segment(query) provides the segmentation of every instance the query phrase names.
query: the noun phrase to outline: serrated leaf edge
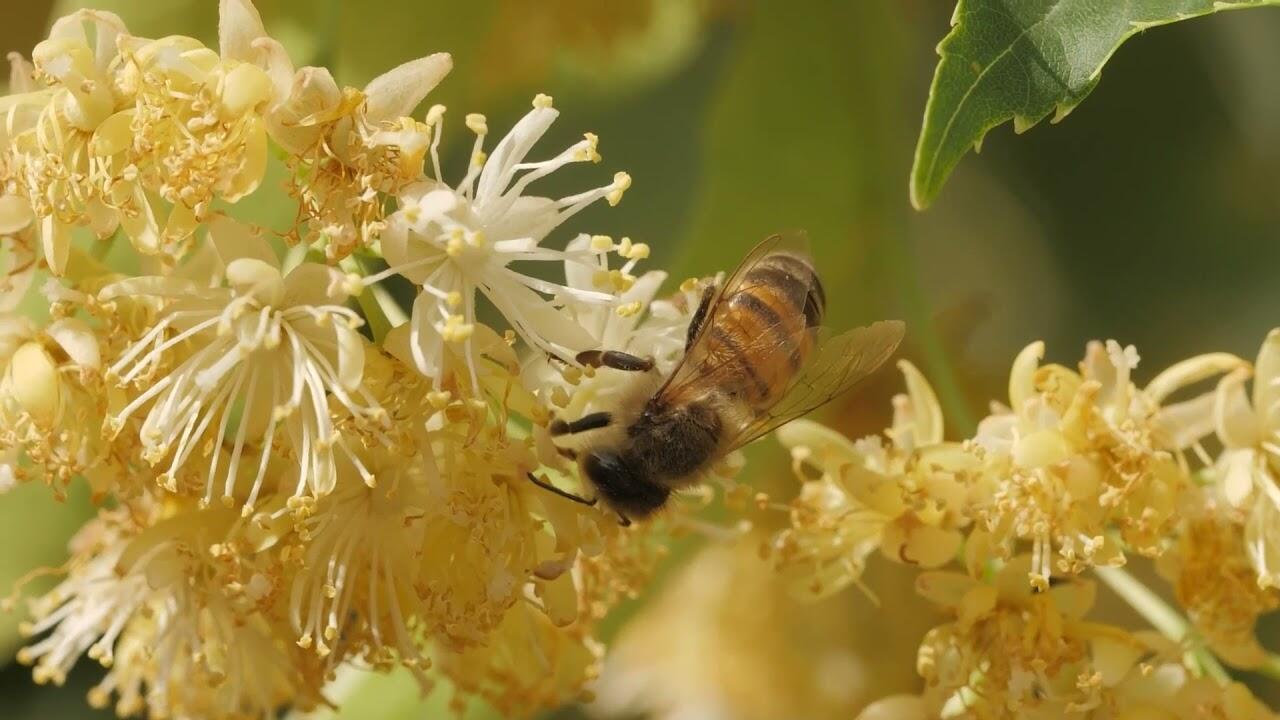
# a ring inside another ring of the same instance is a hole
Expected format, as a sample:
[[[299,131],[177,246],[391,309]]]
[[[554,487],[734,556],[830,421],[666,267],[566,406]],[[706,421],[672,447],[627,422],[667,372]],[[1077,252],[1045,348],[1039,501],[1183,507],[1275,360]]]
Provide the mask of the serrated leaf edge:
[[[1068,116],[1097,86],[1103,69],[1119,49],[1133,36],[1148,29],[1206,16],[1226,11],[1280,6],[1280,0],[1264,0],[1260,2],[1215,2],[1211,9],[1197,13],[1180,13],[1175,17],[1164,20],[1149,22],[1130,22],[1131,29],[1121,37],[1089,76],[1090,85],[1074,103],[1055,103],[1054,108],[1036,117],[1012,114],[982,128],[971,145],[976,153],[980,152],[984,138],[993,129],[1008,122],[1013,121],[1015,134],[1022,134],[1037,125],[1052,112],[1054,116],[1049,124],[1056,124]],[[959,161],[943,174],[934,188],[924,193],[918,172],[923,148],[924,130],[935,94],[935,88],[943,54],[943,47],[959,27],[961,1],[957,2],[951,16],[949,33],[934,47],[940,59],[931,83],[922,123],[915,150],[909,180],[909,195],[912,206],[918,210],[924,210],[932,203]]]

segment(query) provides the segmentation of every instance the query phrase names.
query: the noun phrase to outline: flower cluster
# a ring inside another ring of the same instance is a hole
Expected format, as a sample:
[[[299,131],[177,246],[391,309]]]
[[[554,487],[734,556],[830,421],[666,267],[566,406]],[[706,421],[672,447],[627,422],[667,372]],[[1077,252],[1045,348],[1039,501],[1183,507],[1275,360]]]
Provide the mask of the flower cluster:
[[[1275,419],[1280,378],[1280,330],[1269,335],[1255,364],[1224,353],[1200,355],[1170,367],[1142,387],[1131,379],[1139,359],[1135,348],[1092,342],[1077,369],[1042,362],[1044,346],[1035,342],[1015,358],[1010,375],[1008,405],[995,403],[971,439],[946,440],[941,407],[929,384],[910,362],[900,361],[908,392],[894,399],[894,421],[882,436],[851,441],[819,424],[801,420],[779,431],[803,488],[788,507],[790,521],[762,547],[798,598],[823,597],[857,582],[873,555],[920,569],[916,590],[951,618],[924,636],[916,660],[924,694],[889,698],[866,709],[863,718],[1273,717],[1243,686],[1227,684],[1215,657],[1237,668],[1254,669],[1273,663],[1253,634],[1259,616],[1280,607],[1276,578],[1280,500]],[[1142,598],[1164,635],[1088,621],[1099,578],[1124,594],[1138,584],[1121,570],[1133,555],[1154,558],[1189,620],[1185,629],[1167,618],[1174,613],[1151,593]],[[1244,384],[1255,372],[1251,399]]]
[[[15,56],[0,138],[0,449],[0,489],[43,480],[61,497],[71,482],[87,481],[102,510],[76,537],[59,586],[31,602],[30,643],[19,655],[40,682],[61,683],[82,654],[107,669],[88,699],[126,715],[165,717],[267,717],[285,705],[304,709],[340,700],[324,693],[341,664],[409,669],[427,691],[441,680],[510,712],[566,702],[581,694],[600,657],[593,626],[617,600],[633,595],[657,556],[642,527],[624,531],[614,517],[538,488],[526,478],[546,460],[565,467],[550,449],[544,425],[557,409],[601,397],[620,378],[575,367],[575,354],[633,337],[670,363],[689,314],[686,297],[654,302],[662,273],[633,274],[649,247],[600,235],[551,240],[559,225],[597,200],[617,204],[631,180],[620,172],[598,187],[557,199],[534,195],[537,181],[568,165],[601,161],[594,134],[540,160],[537,146],[558,115],[547,95],[488,151],[486,118],[464,117],[475,139],[460,179],[442,173],[444,106],[413,113],[452,65],[443,53],[408,62],[358,89],[340,86],[325,68],[294,67],[249,0],[222,0],[217,50],[185,37],[135,38],[115,14],[85,10],[59,20],[28,61]],[[256,191],[272,162],[280,163],[298,218],[278,236],[248,222],[239,202]],[[417,288],[411,314],[403,313],[381,281],[395,275]],[[48,299],[49,318],[35,321],[15,314],[19,299],[38,290]],[[481,322],[481,302],[495,307],[502,320]]]

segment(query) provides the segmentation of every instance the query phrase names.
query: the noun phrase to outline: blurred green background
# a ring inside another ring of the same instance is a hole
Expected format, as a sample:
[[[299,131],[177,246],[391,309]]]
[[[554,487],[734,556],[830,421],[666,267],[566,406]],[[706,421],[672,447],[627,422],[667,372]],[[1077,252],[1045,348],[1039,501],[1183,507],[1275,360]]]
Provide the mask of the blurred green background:
[[[536,91],[552,94],[563,114],[542,148],[547,155],[591,130],[600,136],[603,166],[559,172],[542,188],[547,194],[601,184],[616,170],[628,170],[635,184],[619,208],[592,207],[558,235],[560,242],[581,228],[650,243],[653,266],[672,270],[675,278],[727,269],[755,242],[777,229],[806,228],[812,237],[838,324],[896,315],[910,322],[909,354],[934,382],[948,407],[951,435],[966,433],[991,398],[1002,399],[1008,363],[1026,342],[1046,339],[1051,359],[1074,363],[1087,339],[1112,337],[1140,348],[1140,379],[1189,354],[1219,349],[1251,357],[1267,331],[1280,323],[1280,99],[1273,69],[1280,66],[1280,12],[1231,13],[1148,32],[1124,45],[1090,98],[1059,126],[1042,125],[1016,139],[1006,124],[988,136],[981,154],[966,159],[930,211],[911,212],[906,190],[913,146],[936,56],[933,48],[947,30],[953,4],[939,0],[870,0],[794,3],[740,0],[493,1],[384,0],[378,3],[258,0],[270,33],[287,43],[297,64],[327,64],[344,83],[359,86],[394,64],[434,51],[452,52],[456,70],[429,99],[451,108],[445,143],[459,168],[471,146],[460,121],[466,112],[485,112],[495,133],[519,117]],[[910,575],[873,561],[867,583],[881,597],[881,609],[853,590],[813,618],[842,615],[848,656],[862,675],[843,718],[868,698],[914,688],[914,645],[933,619],[910,595]],[[90,510],[83,498],[58,507],[39,486],[0,496],[0,585],[34,566],[59,562],[67,535]],[[82,699],[96,672],[84,662],[64,690],[35,687],[26,669],[8,661],[17,645],[13,618],[0,619],[0,716],[7,718],[93,718]],[[90,5],[117,11],[137,35],[191,34],[216,44],[215,0],[104,0]],[[28,54],[55,16],[76,3],[36,1],[6,7],[0,49]],[[350,717],[434,717],[440,702],[425,708],[394,679],[356,692]],[[883,426],[895,380],[891,372],[841,413],[846,431],[867,432]],[[263,223],[278,223],[293,215],[267,190],[251,209]],[[777,449],[765,449],[756,468],[776,468]],[[1264,644],[1280,648],[1280,625],[1264,629]],[[1104,602],[1103,618],[1124,618],[1124,611]],[[680,653],[680,636],[661,640]]]

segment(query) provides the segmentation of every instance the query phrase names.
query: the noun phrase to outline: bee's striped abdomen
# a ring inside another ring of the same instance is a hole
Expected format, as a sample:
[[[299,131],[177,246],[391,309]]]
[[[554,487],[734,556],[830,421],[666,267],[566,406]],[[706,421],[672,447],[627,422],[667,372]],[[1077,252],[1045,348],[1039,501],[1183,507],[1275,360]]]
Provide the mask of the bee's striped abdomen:
[[[740,387],[723,389],[756,408],[769,407],[780,398],[812,349],[813,340],[809,329],[821,325],[825,307],[825,295],[811,263],[801,256],[780,252],[766,256],[743,277],[740,286],[725,298],[717,310],[710,337],[711,351],[721,362],[732,363],[743,381]]]

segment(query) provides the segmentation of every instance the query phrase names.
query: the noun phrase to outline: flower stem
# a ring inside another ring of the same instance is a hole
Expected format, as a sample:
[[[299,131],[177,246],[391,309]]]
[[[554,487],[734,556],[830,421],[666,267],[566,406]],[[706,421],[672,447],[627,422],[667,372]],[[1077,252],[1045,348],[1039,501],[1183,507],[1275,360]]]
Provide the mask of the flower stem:
[[[370,330],[375,341],[381,341],[391,329],[408,321],[408,316],[386,289],[377,283],[368,287],[355,298],[359,306],[370,326]],[[362,276],[367,275],[367,270],[359,260],[353,257],[347,257],[340,261],[339,265],[345,271]]]
[[[1093,570],[1103,582],[1140,614],[1157,630],[1170,640],[1181,643],[1193,634],[1191,625],[1183,616],[1145,585],[1122,568],[1110,567],[1097,567]],[[1190,659],[1201,672],[1221,684],[1231,682],[1231,676],[1208,648],[1200,647],[1189,652]]]
[[[391,327],[396,327],[408,321],[408,316],[386,289],[380,285],[375,284],[368,289]]]

